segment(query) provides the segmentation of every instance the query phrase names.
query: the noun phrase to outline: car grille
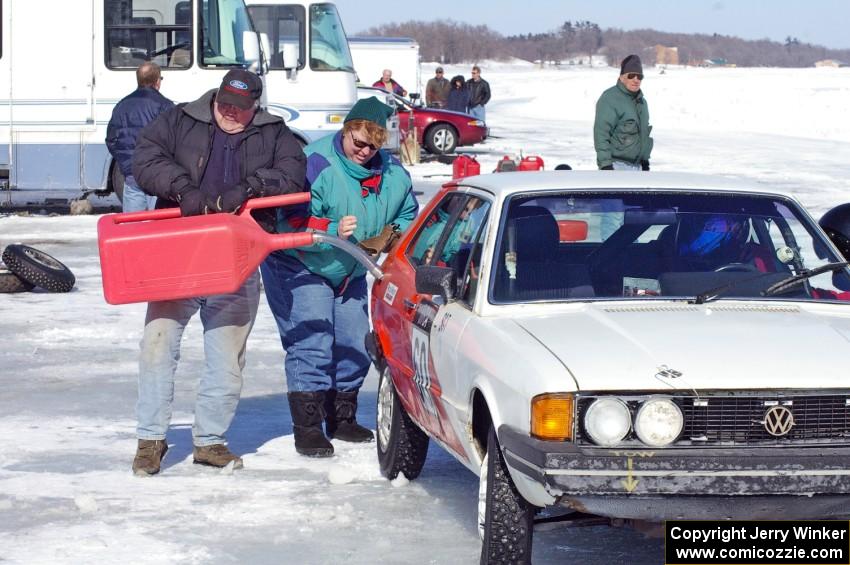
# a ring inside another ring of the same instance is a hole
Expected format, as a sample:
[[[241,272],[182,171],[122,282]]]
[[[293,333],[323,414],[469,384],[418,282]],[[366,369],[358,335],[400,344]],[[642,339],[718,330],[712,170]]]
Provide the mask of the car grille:
[[[670,447],[733,446],[748,445],[757,446],[823,444],[837,445],[844,444],[850,445],[850,394],[825,394],[813,395],[771,394],[755,393],[751,395],[737,392],[735,396],[676,396],[672,398],[682,410],[684,418],[684,427],[679,439]],[[793,413],[794,425],[787,434],[777,437],[768,433],[764,424],[765,414],[770,407],[777,405],[787,407]],[[583,413],[594,398],[583,397],[579,401],[579,422],[583,422]],[[640,404],[639,398],[614,395],[624,400],[635,413]],[[624,443],[635,445],[643,445],[632,435]],[[584,444],[591,444],[580,428]]]

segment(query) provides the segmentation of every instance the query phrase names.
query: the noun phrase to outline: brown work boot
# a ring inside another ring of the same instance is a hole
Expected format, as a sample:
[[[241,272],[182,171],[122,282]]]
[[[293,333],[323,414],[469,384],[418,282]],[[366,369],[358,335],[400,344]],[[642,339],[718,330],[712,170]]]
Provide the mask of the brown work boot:
[[[243,462],[241,458],[235,455],[223,444],[215,444],[206,446],[195,446],[193,453],[193,463],[222,468],[228,465],[231,461],[234,462],[233,469],[243,469]]]
[[[165,440],[147,440],[139,439],[136,453],[132,467],[134,474],[138,476],[147,476],[159,473],[161,466],[161,462],[169,448]]]

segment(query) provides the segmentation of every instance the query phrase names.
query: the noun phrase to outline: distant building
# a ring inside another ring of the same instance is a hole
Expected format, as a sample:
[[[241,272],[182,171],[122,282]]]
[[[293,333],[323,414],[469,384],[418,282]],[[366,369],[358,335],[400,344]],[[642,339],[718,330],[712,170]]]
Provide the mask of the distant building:
[[[814,67],[834,67],[832,68],[846,67],[849,65],[845,62],[832,59],[827,59],[819,61],[814,63]]]
[[[677,47],[668,47],[661,45],[654,45],[655,55],[655,61],[656,65],[662,65],[666,64],[675,65],[679,65],[679,56]]]
[[[714,67],[736,67],[736,64],[730,63],[724,58],[713,58],[711,59],[704,59],[701,64],[701,66]]]

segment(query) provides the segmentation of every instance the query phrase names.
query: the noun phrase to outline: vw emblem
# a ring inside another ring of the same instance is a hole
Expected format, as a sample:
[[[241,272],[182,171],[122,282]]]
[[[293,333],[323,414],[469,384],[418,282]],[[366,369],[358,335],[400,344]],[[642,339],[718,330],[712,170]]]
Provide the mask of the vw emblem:
[[[790,409],[784,406],[773,406],[765,412],[763,423],[766,431],[773,436],[779,437],[788,434],[795,424],[793,414]]]

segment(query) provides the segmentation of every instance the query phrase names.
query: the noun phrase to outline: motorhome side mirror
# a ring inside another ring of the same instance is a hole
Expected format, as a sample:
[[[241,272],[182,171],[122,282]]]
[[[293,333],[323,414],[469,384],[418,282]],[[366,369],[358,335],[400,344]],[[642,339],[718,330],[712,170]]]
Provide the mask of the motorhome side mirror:
[[[260,39],[257,33],[253,31],[243,31],[242,40],[243,53],[246,61],[250,62],[252,66],[256,65],[259,69],[261,60]]]
[[[457,277],[453,269],[447,267],[443,267],[430,265],[420,265],[416,268],[415,279],[416,292],[420,294],[440,295],[446,303],[454,300],[457,293]]]
[[[833,208],[824,214],[819,222],[820,226],[843,255],[845,259],[850,260],[850,203],[846,203]]]
[[[292,42],[284,43],[282,47],[284,69],[290,71],[298,68],[299,65],[300,51],[298,43]]]

